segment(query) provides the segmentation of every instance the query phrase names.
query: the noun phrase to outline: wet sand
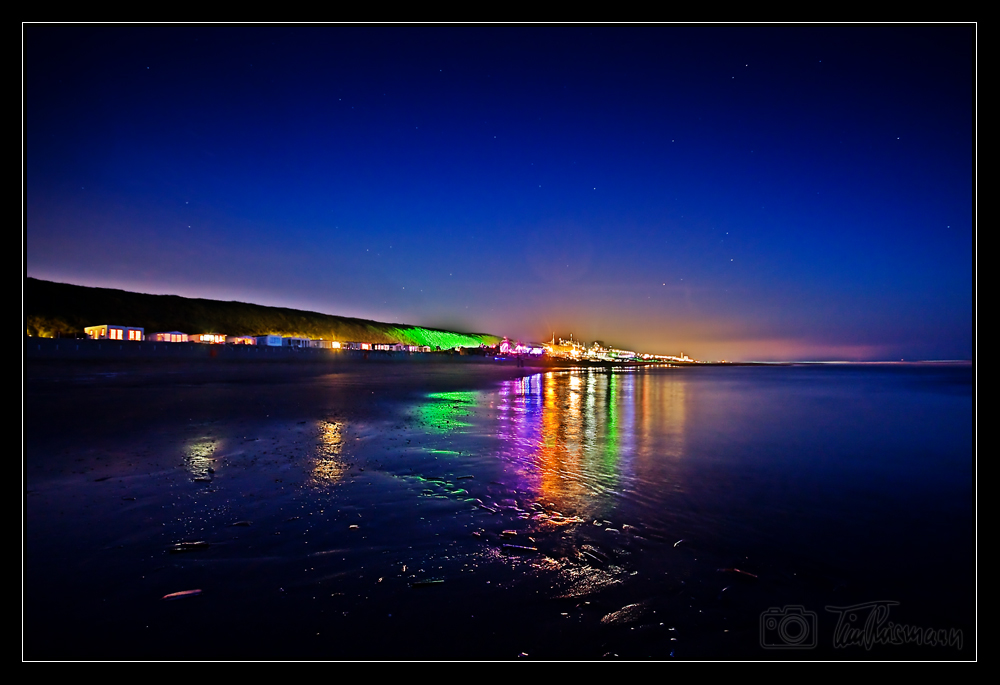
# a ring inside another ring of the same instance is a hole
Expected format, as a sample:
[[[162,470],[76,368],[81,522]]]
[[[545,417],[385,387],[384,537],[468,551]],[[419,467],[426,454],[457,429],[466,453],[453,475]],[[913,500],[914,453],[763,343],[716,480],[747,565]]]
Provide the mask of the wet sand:
[[[433,583],[421,594],[410,584],[449,576],[449,594],[460,606],[470,599],[455,593],[463,566],[444,551],[473,524],[468,505],[447,496],[461,474],[460,459],[439,466],[433,456],[414,459],[411,468],[380,470],[382,461],[403,459],[398,450],[420,451],[398,409],[404,400],[423,393],[481,386],[526,372],[518,368],[446,364],[423,368],[365,364],[343,366],[334,374],[303,364],[46,364],[28,366],[25,393],[25,656],[30,659],[457,658],[466,629],[454,624],[450,641],[443,634],[431,640],[421,624],[450,624]],[[430,486],[446,497],[413,506],[418,494]],[[161,596],[195,589],[203,593],[164,603]],[[180,551],[176,543],[207,542]],[[430,566],[428,556],[445,562]]]
[[[622,512],[620,518],[529,492],[517,459],[499,458],[491,429],[499,417],[473,394],[535,370],[479,364],[341,364],[334,370],[310,364],[167,363],[32,361],[24,371],[24,657],[28,659],[367,659],[565,659],[774,658],[760,649],[760,608],[800,602],[818,609],[832,598],[917,600],[940,566],[910,571],[911,579],[886,585],[889,575],[850,568],[856,561],[821,563],[822,550],[805,563],[739,531],[767,526],[767,514],[734,530],[700,502],[659,518]],[[967,596],[951,577],[922,616],[930,625],[963,625],[972,608],[949,609],[954,598]],[[965,653],[900,648],[889,654],[851,653],[852,658],[968,658]],[[780,658],[841,658],[827,652],[782,652]],[[972,548],[964,530],[948,549]],[[874,536],[856,556],[885,544]],[[931,520],[924,530],[933,537],[942,533]],[[850,524],[854,535],[867,524]],[[971,567],[961,564],[962,583]]]

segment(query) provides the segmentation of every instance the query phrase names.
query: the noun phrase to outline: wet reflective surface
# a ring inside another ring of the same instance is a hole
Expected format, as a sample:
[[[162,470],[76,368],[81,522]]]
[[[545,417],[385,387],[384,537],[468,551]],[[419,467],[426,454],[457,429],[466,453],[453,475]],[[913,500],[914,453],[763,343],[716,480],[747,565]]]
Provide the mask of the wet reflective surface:
[[[331,373],[293,367],[31,367],[25,385],[24,653],[28,659],[773,659],[967,659],[975,656],[972,370],[967,366],[772,367],[554,371],[455,365],[395,365],[348,367]],[[840,614],[827,608],[893,601],[889,621],[911,628],[960,631],[962,644],[835,643]]]

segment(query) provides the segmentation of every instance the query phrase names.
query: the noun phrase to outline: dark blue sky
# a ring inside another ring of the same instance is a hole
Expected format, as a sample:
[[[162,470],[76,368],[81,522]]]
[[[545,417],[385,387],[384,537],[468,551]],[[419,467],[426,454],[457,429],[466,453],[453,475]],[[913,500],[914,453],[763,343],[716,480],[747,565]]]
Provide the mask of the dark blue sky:
[[[72,27],[29,25],[23,28],[26,275],[63,282],[260,303],[533,339],[568,334],[650,352],[685,353],[704,359],[968,359],[972,355],[975,26],[518,28],[186,27]]]

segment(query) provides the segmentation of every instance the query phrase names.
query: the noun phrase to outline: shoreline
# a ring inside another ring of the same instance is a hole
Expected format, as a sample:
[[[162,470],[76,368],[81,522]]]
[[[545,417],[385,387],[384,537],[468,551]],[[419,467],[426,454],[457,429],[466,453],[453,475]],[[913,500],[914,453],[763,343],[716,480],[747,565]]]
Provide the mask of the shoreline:
[[[525,356],[500,357],[448,350],[425,353],[288,348],[250,345],[116,341],[64,338],[46,338],[24,337],[22,362],[58,361],[73,362],[102,361],[117,363],[134,361],[235,363],[324,365],[336,368],[344,365],[363,364],[461,364],[543,369],[562,369],[585,368],[614,370],[644,368],[764,367],[823,366],[827,367],[874,365],[899,366],[973,366],[973,360],[839,361],[811,361],[807,360],[723,362],[711,361],[678,362],[646,361],[604,361]]]
[[[119,341],[61,338],[38,338],[26,337],[23,348],[25,361],[125,361],[154,360],[188,362],[201,360],[214,362],[319,364],[333,366],[356,363],[426,364],[430,363],[483,365],[526,368],[605,368],[610,369],[652,367],[739,366],[734,364],[634,361],[611,362],[525,356],[500,357],[452,351],[405,352],[309,349],[248,345]]]

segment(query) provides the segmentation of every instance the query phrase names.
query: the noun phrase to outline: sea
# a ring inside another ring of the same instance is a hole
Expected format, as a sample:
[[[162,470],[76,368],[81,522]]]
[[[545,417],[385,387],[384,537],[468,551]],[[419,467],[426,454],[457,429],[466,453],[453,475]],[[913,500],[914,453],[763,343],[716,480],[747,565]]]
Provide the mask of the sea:
[[[974,660],[977,656],[977,466],[974,367],[969,364],[817,364],[612,368],[529,368],[487,363],[409,363],[372,360],[336,366],[280,364],[33,363],[26,367],[23,398],[22,657],[27,660],[312,661]]]

